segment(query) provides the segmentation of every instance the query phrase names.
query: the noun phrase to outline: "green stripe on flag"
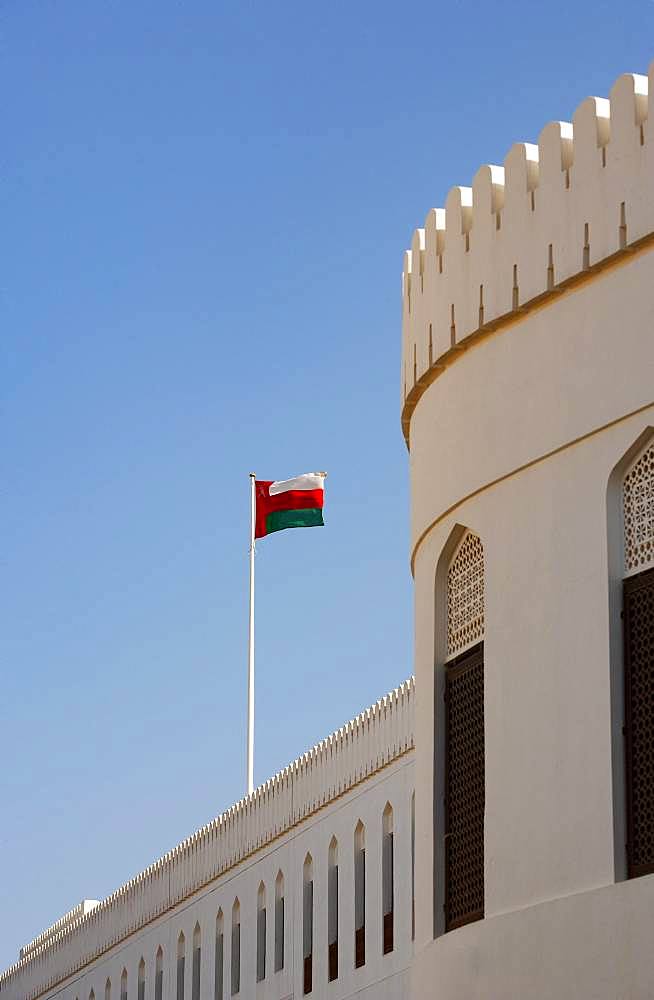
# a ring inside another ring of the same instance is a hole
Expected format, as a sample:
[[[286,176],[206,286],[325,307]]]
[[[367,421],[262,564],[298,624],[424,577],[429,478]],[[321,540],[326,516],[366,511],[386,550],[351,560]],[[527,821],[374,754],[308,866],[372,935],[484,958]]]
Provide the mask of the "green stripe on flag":
[[[287,510],[273,512],[267,515],[266,520],[266,534],[276,531],[288,528],[320,526],[324,526],[323,515],[322,509],[318,508]]]

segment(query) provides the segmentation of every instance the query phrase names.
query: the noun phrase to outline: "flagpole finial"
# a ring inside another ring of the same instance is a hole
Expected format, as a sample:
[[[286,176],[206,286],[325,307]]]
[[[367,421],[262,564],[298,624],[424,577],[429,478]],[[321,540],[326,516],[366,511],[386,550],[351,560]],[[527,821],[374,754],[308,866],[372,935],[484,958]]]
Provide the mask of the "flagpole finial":
[[[250,478],[256,478],[256,474],[254,472],[250,472],[249,474]]]

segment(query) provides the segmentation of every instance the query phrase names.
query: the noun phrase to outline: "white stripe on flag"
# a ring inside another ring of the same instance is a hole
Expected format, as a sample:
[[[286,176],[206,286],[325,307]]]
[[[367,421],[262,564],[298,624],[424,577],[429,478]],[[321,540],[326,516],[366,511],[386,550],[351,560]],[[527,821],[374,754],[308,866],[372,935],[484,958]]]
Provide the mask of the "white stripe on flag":
[[[276,481],[271,484],[269,488],[269,494],[273,495],[295,490],[324,490],[324,473],[311,473],[298,476],[294,478],[284,481]]]

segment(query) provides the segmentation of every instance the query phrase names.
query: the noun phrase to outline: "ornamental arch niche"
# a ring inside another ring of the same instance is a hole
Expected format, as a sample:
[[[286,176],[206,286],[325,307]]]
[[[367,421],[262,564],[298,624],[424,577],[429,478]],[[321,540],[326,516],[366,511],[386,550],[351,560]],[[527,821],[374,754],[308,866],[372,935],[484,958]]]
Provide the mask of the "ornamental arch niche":
[[[274,938],[274,971],[279,972],[284,968],[285,916],[285,903],[284,880],[283,872],[280,869],[277,874],[275,882],[275,910],[274,919],[275,923]]]
[[[654,720],[654,551],[654,428],[647,427],[620,458],[610,474],[607,490],[607,542],[613,803],[614,863],[616,881],[654,871],[654,769],[651,763],[650,735]]]
[[[224,918],[222,909],[220,907],[216,916],[215,927],[214,960],[214,1000],[223,1000],[224,984]]]
[[[155,1000],[163,1000],[163,950],[161,946],[159,946],[156,953],[155,960],[155,985],[154,996]]]
[[[484,832],[485,786],[484,675],[485,594],[485,555],[482,539],[472,530],[459,524],[452,529],[437,564],[435,582],[433,818],[433,932],[435,936],[484,917]]]

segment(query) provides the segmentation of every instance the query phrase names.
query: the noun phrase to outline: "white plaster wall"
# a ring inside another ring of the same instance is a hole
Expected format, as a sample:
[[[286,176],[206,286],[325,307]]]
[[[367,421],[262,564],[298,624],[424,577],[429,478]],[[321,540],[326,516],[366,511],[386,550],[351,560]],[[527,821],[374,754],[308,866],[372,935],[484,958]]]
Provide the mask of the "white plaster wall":
[[[413,786],[413,754],[412,750],[341,797],[334,800],[280,838],[169,912],[134,934],[43,997],[61,1000],[87,1000],[93,988],[96,1000],[104,1000],[105,979],[112,978],[112,1000],[119,1000],[121,969],[128,970],[128,999],[137,997],[137,970],[142,955],[146,963],[146,1000],[154,1000],[155,955],[160,945],[164,951],[164,1000],[175,998],[177,941],[181,930],[186,938],[185,998],[191,1000],[193,929],[198,921],[202,934],[201,1000],[214,999],[214,951],[216,914],[222,908],[224,919],[224,998],[230,997],[231,909],[236,896],[241,908],[241,1000],[268,1000],[302,996],[302,872],[306,853],[312,853],[314,874],[314,936],[313,997],[345,998],[357,993],[382,1000],[408,995],[408,966],[412,952],[411,929],[411,870],[410,815]],[[394,809],[395,873],[395,949],[390,955],[382,956],[381,903],[381,843],[382,813],[388,801]],[[359,818],[366,827],[367,878],[366,895],[366,966],[354,970],[353,865],[354,830]],[[339,979],[332,984],[327,983],[327,874],[328,850],[332,835],[337,837],[339,848]],[[285,969],[274,973],[274,885],[279,869],[285,878]],[[266,889],[267,915],[267,945],[266,980],[256,984],[256,911],[258,886],[263,879]],[[19,1000],[19,993],[7,992],[9,1000]]]
[[[454,361],[419,399],[411,423],[412,537],[415,557],[417,914],[416,955],[412,972],[413,996],[444,998],[585,998],[638,1000],[654,996],[654,959],[650,945],[654,892],[652,877],[624,883],[624,840],[618,703],[615,697],[621,666],[611,652],[607,489],[613,468],[654,421],[654,256],[647,251],[482,340]],[[485,727],[486,733],[485,920],[446,934],[438,933],[443,880],[439,838],[432,834],[442,812],[441,788],[434,802],[434,740],[438,769],[443,737],[438,721],[444,623],[435,574],[452,534],[466,526],[481,536],[485,552]]]

